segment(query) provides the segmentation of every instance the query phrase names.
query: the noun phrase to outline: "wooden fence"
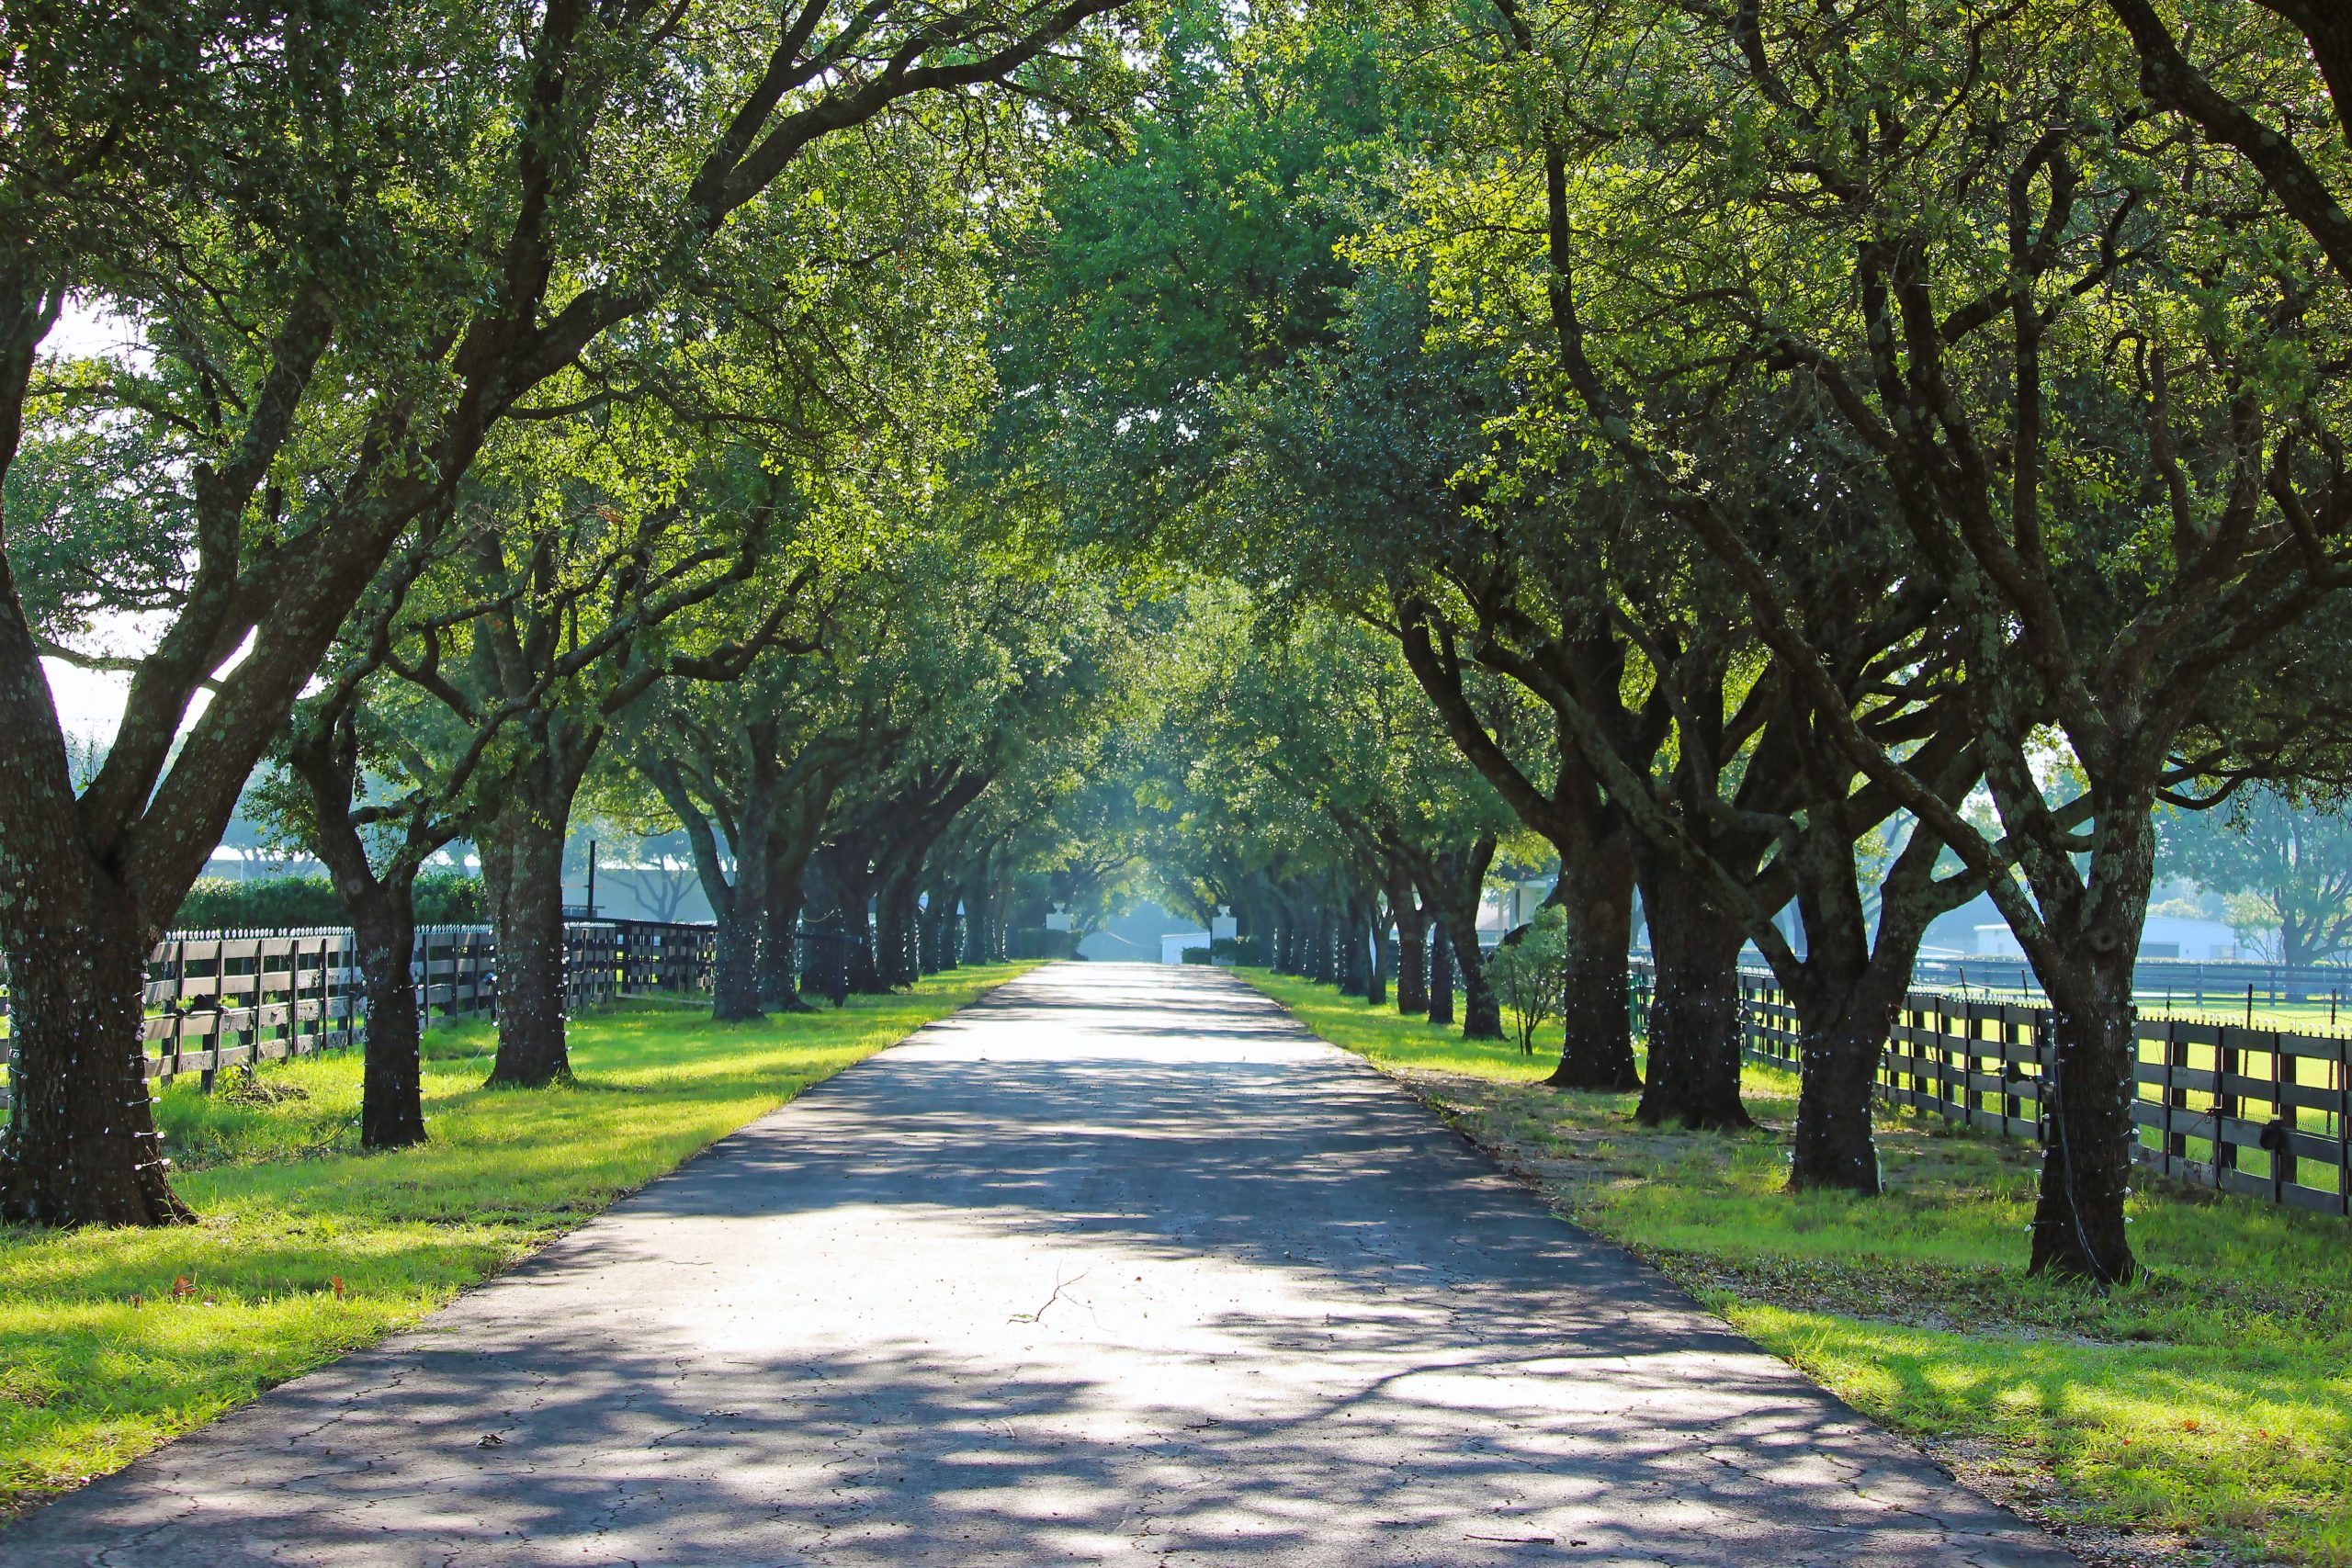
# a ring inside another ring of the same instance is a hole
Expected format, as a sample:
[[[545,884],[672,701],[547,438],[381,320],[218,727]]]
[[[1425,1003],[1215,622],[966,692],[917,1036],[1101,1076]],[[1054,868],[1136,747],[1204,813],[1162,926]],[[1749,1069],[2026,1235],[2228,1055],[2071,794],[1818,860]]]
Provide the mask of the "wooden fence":
[[[2135,1021],[2135,1159],[2174,1179],[2306,1210],[2352,1218],[2352,1039],[2165,1018]],[[1913,991],[1896,1014],[1879,1066],[1880,1100],[2007,1136],[2040,1141],[2045,1126],[2040,1088],[2052,1068],[2052,1044],[2048,1009]],[[1742,974],[1744,1049],[1750,1059],[1796,1070],[1799,1038],[1794,1010],[1770,975]],[[1648,974],[1636,967],[1635,1009],[1647,1009]]]
[[[155,947],[147,968],[144,1047],[151,1083],[195,1074],[208,1092],[220,1070],[347,1047],[365,1037],[365,1001],[355,936],[345,928],[288,932],[178,932]],[[594,921],[566,924],[566,1007],[573,1012],[628,996],[710,990],[713,928],[639,921]],[[494,1015],[496,998],[495,950],[491,931],[480,926],[418,930],[412,962],[423,1024]],[[0,1080],[0,1114],[11,1104],[6,1084]],[[12,1059],[8,1042],[0,1038],[0,1067]]]

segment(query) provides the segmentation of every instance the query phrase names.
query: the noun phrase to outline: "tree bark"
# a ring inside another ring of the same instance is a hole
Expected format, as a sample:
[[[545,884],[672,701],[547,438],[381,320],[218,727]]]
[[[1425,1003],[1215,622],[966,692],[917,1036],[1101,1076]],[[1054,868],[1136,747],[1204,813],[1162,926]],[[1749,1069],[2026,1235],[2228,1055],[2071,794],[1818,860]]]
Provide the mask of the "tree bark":
[[[2130,998],[2131,958],[2086,965],[2078,993],[2063,1002],[2055,993],[2050,1025],[2054,1051],[2054,1085],[2047,1087],[2045,1144],[2031,1235],[2029,1272],[2110,1285],[2127,1282],[2137,1273],[2125,1217],[2132,1146],[2136,1135],[2131,1118],[2133,1046]]]
[[[1451,942],[1442,927],[1433,926],[1430,938],[1426,1021],[1434,1025],[1451,1025],[1455,1021],[1454,973]]]
[[[920,975],[919,926],[921,918],[911,874],[885,879],[876,893],[877,972],[886,988],[912,985]]]
[[[956,919],[956,901],[952,882],[939,882],[929,888],[922,916],[922,960],[924,974],[950,971],[958,966],[960,945]]]
[[[1736,963],[1745,938],[1742,927],[1712,908],[1693,876],[1668,863],[1645,868],[1641,886],[1656,964],[1655,989],[1648,1017],[1648,1074],[1636,1118],[1644,1126],[1674,1122],[1695,1129],[1745,1129],[1754,1124],[1740,1100],[1741,1044]]]
[[[1373,953],[1365,999],[1374,1007],[1384,1007],[1386,1002],[1386,977],[1395,966],[1396,954],[1396,942],[1375,900],[1367,899],[1367,908],[1371,910],[1369,933]]]
[[[802,868],[797,867],[788,874],[780,874],[772,886],[759,947],[759,987],[761,1003],[767,1010],[790,1013],[813,1010],[799,992],[797,950],[804,906]]]
[[[17,854],[22,882],[6,933],[11,997],[12,1111],[0,1167],[0,1216],[11,1223],[47,1225],[150,1225],[194,1219],[168,1185],[147,1083],[143,1043],[144,979],[150,940],[128,895],[93,869],[78,889],[35,886],[32,879],[48,865]]]
[[[1799,1109],[1787,1185],[1792,1191],[1830,1188],[1874,1197],[1882,1191],[1880,1166],[1875,1148],[1872,1116],[1877,1070],[1885,1037],[1888,1010],[1864,1007],[1841,1009],[1835,1017],[1818,1022],[1801,1019],[1799,1039],[1802,1071]]]
[[[373,1151],[413,1146],[427,1140],[421,1100],[421,1023],[414,974],[415,931],[412,874],[392,876],[343,902],[353,922],[366,998],[361,1123],[361,1146]]]
[[[1396,927],[1393,949],[1396,1007],[1401,1015],[1425,1015],[1429,1007],[1426,935],[1429,920],[1409,874],[1399,868],[1391,870],[1383,891]]]
[[[735,898],[722,906],[714,901],[716,926],[712,1018],[715,1022],[750,1021],[763,1018],[762,991],[763,909],[743,909]]]
[[[483,866],[495,931],[498,1045],[489,1083],[501,1086],[540,1087],[570,1077],[565,1014],[564,929],[561,898],[561,866],[568,809],[548,818],[520,799],[499,815],[483,837]]]
[[[1591,854],[1563,863],[1562,891],[1566,919],[1563,1006],[1563,1046],[1559,1063],[1545,1083],[1576,1091],[1627,1092],[1643,1087],[1631,1040],[1629,959],[1634,871],[1630,850],[1622,833],[1606,839]]]
[[[986,948],[985,928],[988,922],[987,892],[988,882],[984,855],[982,869],[969,876],[963,886],[961,899],[965,911],[964,932],[964,956],[967,963],[978,965],[989,963]]]
[[[1468,1040],[1504,1039],[1499,1001],[1487,976],[1484,957],[1477,942],[1475,916],[1466,920],[1450,911],[1440,916],[1461,984],[1462,1000],[1462,1038]]]
[[[1362,897],[1358,896],[1348,898],[1338,923],[1342,949],[1340,980],[1343,991],[1369,1001],[1373,998],[1373,975],[1369,973],[1370,962],[1369,921],[1364,916]]]
[[[12,752],[0,771],[0,947],[9,964],[12,1112],[0,1139],[0,1221],[45,1225],[176,1224],[193,1217],[170,1189],[146,1081],[143,1030],[145,970],[151,942],[179,897],[157,913],[142,913],[137,886],[93,851],[72,783],[51,696],[6,558],[0,550],[0,725]],[[39,315],[21,291],[0,290],[0,478],[14,455],[26,375],[62,293]]]
[[[2044,1147],[2028,1272],[2108,1285],[2125,1283],[2137,1274],[2125,1214],[2135,1133],[2131,1113],[2135,1097],[2132,973],[2154,874],[2154,836],[2144,793],[2097,790],[2100,799],[2090,875],[2082,893],[2048,923],[2052,944],[2064,961],[2040,975],[2051,1003],[2052,1083],[2045,1085]]]

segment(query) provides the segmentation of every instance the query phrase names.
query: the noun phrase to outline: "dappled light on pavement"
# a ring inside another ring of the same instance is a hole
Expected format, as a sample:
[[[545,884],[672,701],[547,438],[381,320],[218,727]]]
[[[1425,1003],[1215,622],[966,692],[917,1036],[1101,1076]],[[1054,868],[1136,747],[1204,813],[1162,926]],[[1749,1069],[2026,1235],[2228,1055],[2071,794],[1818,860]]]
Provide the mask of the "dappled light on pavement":
[[[1627,1256],[1568,1228],[1385,1080],[1305,1034],[1257,993],[1202,967],[1053,964],[801,1097],[408,1334],[299,1381],[0,1535],[0,1562],[24,1563],[1178,1564],[2061,1564],[2072,1559],[1727,1330]]]

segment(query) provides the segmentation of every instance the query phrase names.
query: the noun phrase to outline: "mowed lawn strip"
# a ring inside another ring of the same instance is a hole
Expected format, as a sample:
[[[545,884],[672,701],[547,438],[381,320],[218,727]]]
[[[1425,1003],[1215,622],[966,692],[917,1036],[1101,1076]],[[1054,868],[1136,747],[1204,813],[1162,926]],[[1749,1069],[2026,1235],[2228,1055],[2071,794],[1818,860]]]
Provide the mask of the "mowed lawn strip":
[[[1788,1073],[1750,1066],[1747,1101],[1765,1130],[1737,1137],[1651,1131],[1633,1123],[1634,1097],[1561,1093],[1539,1083],[1553,1064],[1340,996],[1333,987],[1252,970],[1243,974],[1314,1032],[1399,1077],[1508,1165],[1539,1183],[1563,1214],[1648,1257],[1743,1331],[1880,1420],[1917,1438],[1962,1474],[2048,1523],[2097,1560],[2288,1562],[2352,1568],[2352,1225],[2241,1199],[2172,1189],[2143,1190],[2132,1200],[2133,1242],[2148,1277],[2108,1295],[2028,1280],[2023,1269],[2039,1154],[2030,1146],[1904,1113],[1879,1121],[1886,1195],[1877,1200],[1781,1191],[1797,1081]]]
[[[0,1227],[0,1517],[113,1469],[278,1382],[409,1324],[732,1131],[1030,966],[1011,964],[955,970],[901,993],[746,1025],[713,1025],[705,1009],[649,1002],[572,1021],[573,1084],[542,1090],[483,1089],[494,1038],[488,1024],[458,1025],[427,1033],[424,1092],[431,1141],[418,1149],[367,1156],[356,1146],[361,1061],[354,1053],[267,1066],[248,1085],[207,1098],[192,1084],[169,1086],[157,1107],[178,1189],[202,1217],[193,1227],[54,1233]]]

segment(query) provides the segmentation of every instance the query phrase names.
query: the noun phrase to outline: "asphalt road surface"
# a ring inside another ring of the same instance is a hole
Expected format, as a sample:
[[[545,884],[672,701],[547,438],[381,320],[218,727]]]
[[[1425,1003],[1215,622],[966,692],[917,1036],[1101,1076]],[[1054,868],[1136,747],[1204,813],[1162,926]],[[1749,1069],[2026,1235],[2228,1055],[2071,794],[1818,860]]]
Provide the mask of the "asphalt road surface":
[[[232,1568],[247,1564],[1042,1565],[1732,1564],[2070,1564],[2074,1559],[1710,1317],[1628,1255],[1565,1225],[1408,1097],[1229,977],[1201,967],[1061,964],[1039,971],[803,1095],[406,1333],[308,1376],[0,1532],[0,1564]]]

